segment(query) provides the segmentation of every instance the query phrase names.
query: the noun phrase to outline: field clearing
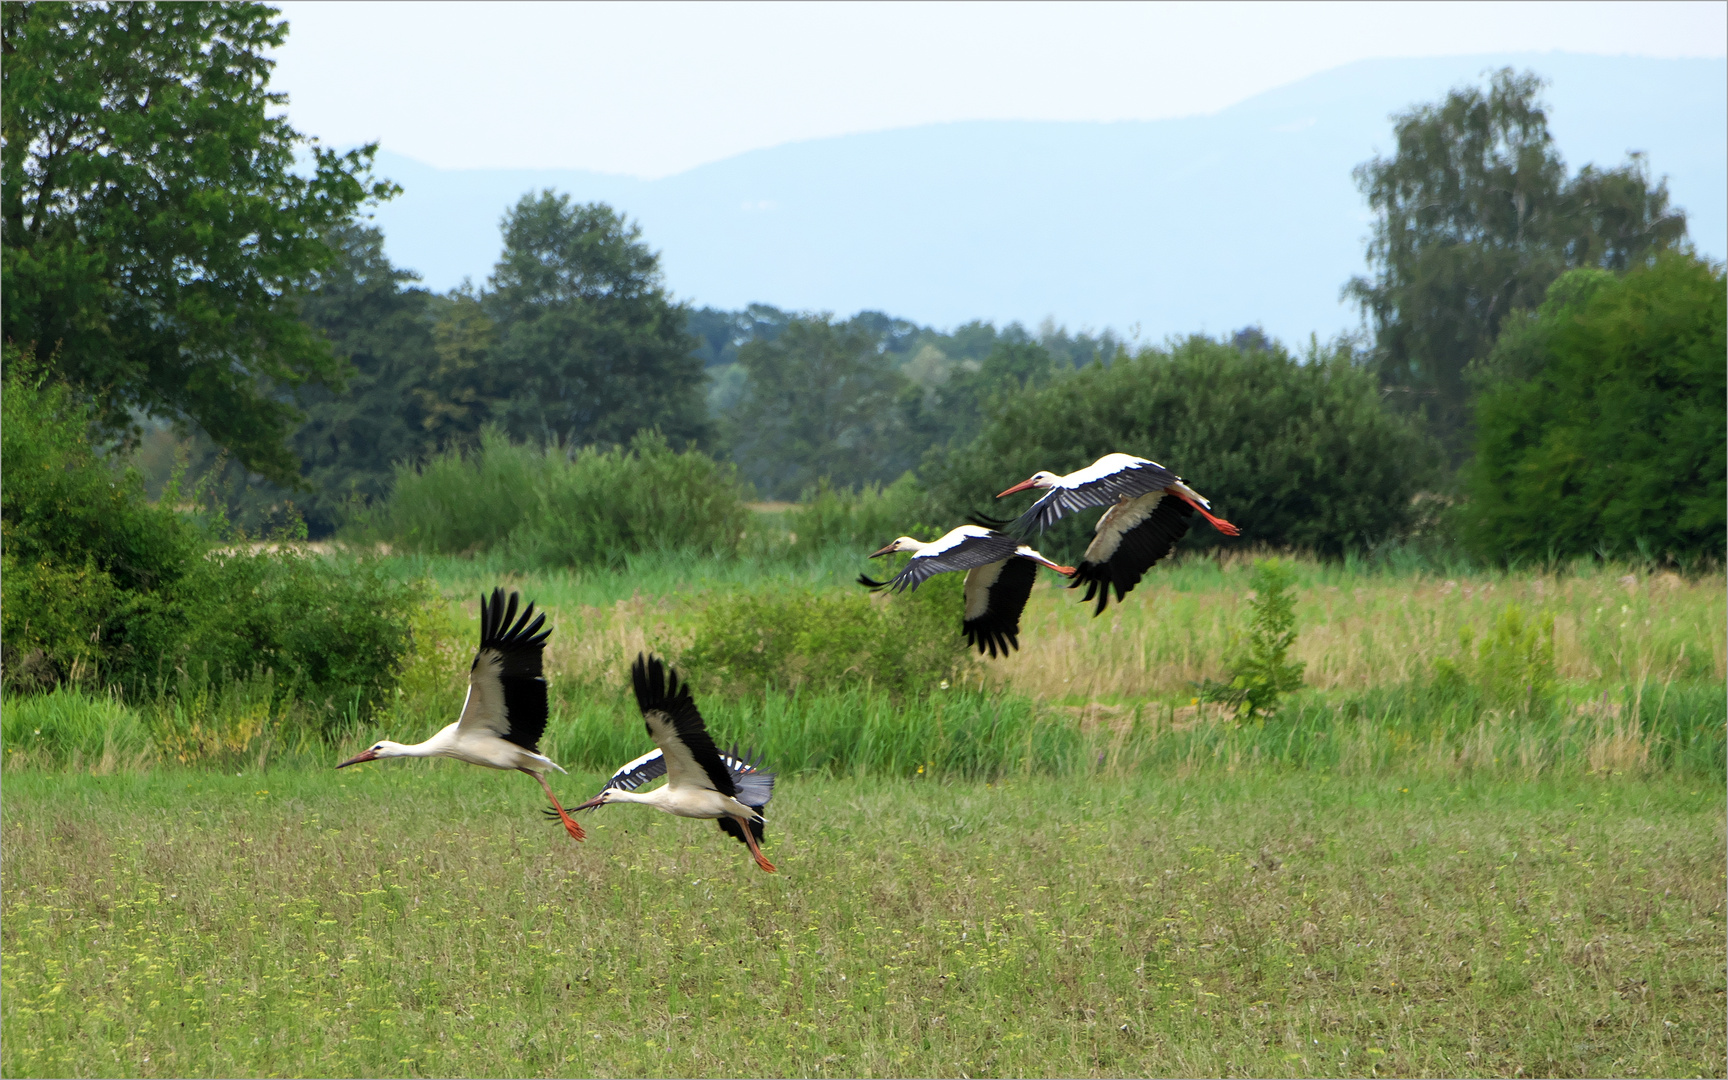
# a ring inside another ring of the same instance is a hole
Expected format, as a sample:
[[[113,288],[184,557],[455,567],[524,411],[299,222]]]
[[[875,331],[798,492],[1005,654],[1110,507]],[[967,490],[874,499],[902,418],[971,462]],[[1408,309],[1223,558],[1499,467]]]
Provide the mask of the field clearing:
[[[518,587],[553,615],[548,661],[554,712],[542,747],[575,774],[553,779],[562,797],[592,795],[608,766],[646,748],[624,669],[643,648],[678,656],[710,596],[738,590],[849,590],[860,559],[832,551],[806,563],[649,559],[627,573],[515,575],[486,560],[394,558],[397,573],[432,579],[447,602],[421,612],[432,646],[412,658],[394,706],[332,741],[250,741],[202,771],[178,767],[155,744],[149,707],[79,690],[5,701],[5,801],[0,806],[0,1071],[8,1075],[1725,1075],[1724,920],[1724,579],[1582,568],[1562,575],[1394,573],[1298,562],[1298,648],[1310,686],[1270,721],[1244,723],[1190,703],[1194,681],[1217,676],[1245,606],[1249,560],[1190,558],[1161,569],[1101,618],[1053,586],[1034,591],[1017,655],[960,671],[953,688],[903,700],[866,686],[726,697],[687,670],[717,737],[755,743],[783,775],[770,811],[768,876],[711,826],[624,806],[599,811],[582,846],[541,820],[534,784],[448,762],[404,761],[331,772],[361,738],[422,738],[457,713],[483,589]],[[1434,689],[1441,660],[1461,662],[1509,605],[1554,624],[1555,701],[1530,715]]]
[[[1483,634],[1508,605],[1517,605],[1529,617],[1554,616],[1556,676],[1569,685],[1616,686],[1728,678],[1728,579],[1718,572],[1691,577],[1585,565],[1563,574],[1482,572],[1446,575],[1373,571],[1300,560],[1297,564],[1298,641],[1292,655],[1307,664],[1306,681],[1319,690],[1359,690],[1425,679],[1437,660],[1461,654],[1460,632]],[[1044,702],[1073,703],[1187,699],[1193,682],[1219,676],[1232,629],[1240,626],[1247,597],[1250,556],[1200,557],[1154,569],[1134,593],[1099,617],[1047,574],[1034,591],[1023,619],[1020,651],[978,671],[986,682]],[[713,566],[645,561],[640,574],[497,574],[477,562],[433,558],[413,564],[435,581],[464,617],[464,640],[477,623],[479,593],[503,580],[565,618],[547,647],[548,670],[584,682],[620,683],[635,652],[650,647],[674,653],[688,644],[692,612],[710,590],[744,588],[855,588],[850,579],[869,561],[833,552],[804,566]]]
[[[583,846],[538,820],[533,786],[444,762],[336,773],[289,770],[239,776],[167,771],[107,777],[12,773],[4,806],[4,1070],[7,1075],[1377,1075],[1723,1075],[1724,799],[1720,784],[1693,780],[1452,783],[1264,775],[997,784],[789,779],[776,794],[767,849],[782,873],[765,876],[710,826],[612,808],[598,812]],[[560,782],[575,797],[600,781],[591,775]]]

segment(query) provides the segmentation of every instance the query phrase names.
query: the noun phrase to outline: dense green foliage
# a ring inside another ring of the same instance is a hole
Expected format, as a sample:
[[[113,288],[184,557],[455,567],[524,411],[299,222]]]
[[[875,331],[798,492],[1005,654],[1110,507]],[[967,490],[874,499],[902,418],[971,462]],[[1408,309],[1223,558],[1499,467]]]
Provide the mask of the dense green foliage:
[[[441,417],[430,390],[437,385],[439,371],[425,360],[437,356],[436,326],[431,316],[440,304],[425,291],[411,286],[413,275],[392,265],[384,254],[382,233],[370,226],[350,225],[330,234],[339,255],[300,300],[305,321],[325,336],[352,373],[343,392],[313,387],[301,399],[308,417],[291,438],[309,493],[299,501],[310,531],[322,536],[335,529],[351,500],[376,501],[388,495],[393,462],[416,459],[433,448]]]
[[[773,340],[752,342],[740,351],[740,363],[746,374],[745,397],[733,418],[735,454],[757,489],[781,497],[793,497],[822,477],[846,486],[901,473],[916,462],[901,438],[894,407],[906,382],[864,329],[823,318],[795,320]]]
[[[799,503],[787,516],[786,522],[799,545],[818,549],[833,546],[864,554],[881,547],[897,536],[921,532],[939,536],[944,530],[927,520],[933,516],[928,494],[910,472],[888,486],[865,484],[854,492],[835,488],[825,480],[804,493]]]
[[[1675,560],[1720,560],[1724,553],[1724,460],[1728,453],[1725,425],[1725,303],[1723,270],[1695,258],[1673,254],[1618,278],[1602,271],[1575,271],[1555,283],[1539,311],[1510,324],[1477,375],[1482,388],[1476,404],[1477,451],[1465,474],[1470,500],[1465,512],[1465,536],[1480,555],[1494,560],[1601,554]]]
[[[76,674],[88,674],[112,655],[121,629],[112,625],[130,599],[172,586],[207,548],[203,536],[167,504],[146,504],[139,474],[119,469],[89,444],[92,409],[62,383],[49,379],[26,352],[22,357],[8,349],[4,388],[0,395],[0,457],[5,461],[0,498],[0,527],[3,531],[0,613],[7,682],[14,685],[51,684]]]
[[[719,464],[698,451],[675,452],[658,433],[642,432],[625,448],[585,448],[573,453],[555,445],[542,448],[512,442],[497,428],[487,428],[476,451],[450,450],[420,465],[401,464],[389,500],[355,526],[356,531],[383,539],[406,551],[434,553],[501,552],[519,566],[623,566],[629,556],[650,551],[689,551],[714,554],[734,551],[746,523],[742,489],[731,466]]]
[[[625,442],[639,430],[656,428],[680,445],[706,435],[701,363],[692,353],[695,342],[685,331],[686,310],[669,299],[661,282],[657,257],[640,238],[640,229],[605,204],[572,205],[568,196],[549,191],[524,197],[504,216],[504,250],[480,305],[498,328],[493,365],[509,374],[510,391],[493,416],[517,439],[574,446]]]
[[[1571,179],[1552,143],[1536,76],[1504,69],[1492,75],[1486,88],[1456,88],[1441,103],[1417,106],[1396,118],[1394,155],[1359,165],[1355,176],[1376,217],[1368,254],[1374,275],[1353,280],[1345,290],[1360,302],[1374,329],[1376,362],[1394,401],[1425,416],[1456,455],[1464,447],[1468,392],[1464,375],[1467,364],[1486,355],[1507,316],[1540,303],[1547,286],[1568,268],[1597,267],[1622,272],[1683,241],[1685,214],[1669,207],[1665,180],[1652,185],[1639,158],[1609,171],[1587,166]]]
[[[1243,542],[1294,546],[1332,554],[1373,544],[1394,535],[1407,519],[1411,498],[1430,476],[1431,447],[1410,423],[1382,409],[1373,377],[1342,354],[1318,353],[1300,361],[1279,347],[1243,347],[1194,337],[1167,350],[1151,349],[1107,367],[1093,366],[1004,401],[972,444],[929,457],[920,472],[949,520],[957,524],[968,512],[1018,513],[1023,503],[994,503],[994,494],[1042,469],[1066,473],[1117,450],[1147,457],[1173,468],[1213,502],[1217,512],[1241,528]],[[1054,530],[1045,554],[1077,553],[1090,535],[1091,517],[1077,514]],[[1214,534],[1202,523],[1185,543],[1212,543]]]
[[[975,321],[947,333],[867,311],[843,321],[823,315],[796,315],[758,304],[735,314],[703,309],[691,315],[691,326],[700,332],[699,353],[710,363],[710,407],[722,421],[723,442],[759,491],[777,498],[791,498],[824,479],[842,488],[893,482],[933,449],[972,439],[996,399],[1045,383],[1077,366],[1115,358],[1121,346],[1108,332],[1096,338],[1047,326],[1035,337],[1016,323],[1000,329]]]
[[[960,678],[968,663],[968,645],[960,633],[961,574],[947,574],[933,579],[914,591],[893,596],[869,594],[863,588],[841,593],[792,588],[731,592],[710,598],[697,617],[693,642],[679,660],[689,670],[699,671],[728,693],[761,693],[768,689],[820,691],[852,686],[873,687],[895,696],[928,691]]]
[[[145,501],[141,477],[98,453],[88,440],[95,412],[64,384],[49,380],[24,357],[13,355],[0,401],[0,450],[6,462],[0,499],[4,570],[0,574],[5,679],[9,687],[33,689],[69,681],[119,688],[131,694],[171,692],[177,679],[188,675],[202,685],[248,679],[270,670],[275,688],[326,710],[368,708],[390,689],[396,666],[409,647],[408,616],[424,599],[419,587],[402,583],[379,562],[350,562],[267,552],[214,554],[204,533],[176,509],[177,491],[153,505]]]
[[[16,3],[0,9],[5,59],[0,215],[5,233],[0,279],[5,339],[35,349],[59,375],[93,403],[109,431],[130,430],[134,411],[195,425],[253,470],[287,482],[299,471],[285,440],[298,415],[280,391],[310,383],[339,383],[345,369],[300,318],[291,299],[332,256],[323,236],[369,199],[388,197],[393,188],[368,178],[373,146],[336,154],[299,135],[278,112],[285,96],[267,90],[272,50],[285,41],[287,27],[263,4]]]

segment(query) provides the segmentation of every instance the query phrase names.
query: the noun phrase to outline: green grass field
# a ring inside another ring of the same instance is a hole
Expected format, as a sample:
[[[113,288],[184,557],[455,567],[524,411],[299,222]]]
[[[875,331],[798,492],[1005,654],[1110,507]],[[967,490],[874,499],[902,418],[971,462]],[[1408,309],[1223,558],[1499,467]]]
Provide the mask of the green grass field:
[[[290,770],[240,776],[168,771],[101,777],[14,773],[5,785],[4,1068],[6,1075],[1583,1075],[1723,1074],[1724,796],[1718,781],[1447,782],[1276,774],[987,784],[791,779],[776,792],[769,850],[782,872],[766,876],[712,827],[622,806],[599,811],[585,845],[538,819],[539,798],[527,780],[441,762],[337,773]],[[590,775],[563,784],[576,794],[599,783]]]
[[[397,559],[400,574],[432,577],[449,603],[424,614],[431,644],[411,660],[394,706],[330,744],[283,728],[263,687],[244,684],[165,724],[160,706],[76,690],[3,702],[5,799],[0,804],[0,1071],[7,1075],[1725,1075],[1725,581],[1604,568],[1519,574],[1299,564],[1297,646],[1310,685],[1271,720],[1243,723],[1193,703],[1194,682],[1220,674],[1247,580],[1245,560],[1179,560],[1098,620],[1055,587],[1035,591],[1013,659],[966,669],[952,689],[904,700],[869,688],[727,697],[687,670],[717,737],[763,747],[782,778],[769,814],[770,876],[712,827],[622,805],[597,812],[581,846],[538,816],[543,797],[529,780],[446,762],[394,762],[335,773],[330,765],[377,735],[417,741],[456,715],[481,588],[517,586],[552,612],[550,754],[573,769],[553,783],[572,800],[595,793],[606,770],[647,746],[621,673],[639,648],[679,655],[709,597],[740,589],[850,590],[857,559],[834,552],[799,563],[646,558],[628,573],[519,575],[485,560]],[[1508,606],[1552,623],[1552,693],[1538,708],[1491,699],[1485,645]],[[175,763],[196,723],[211,750],[200,769]]]

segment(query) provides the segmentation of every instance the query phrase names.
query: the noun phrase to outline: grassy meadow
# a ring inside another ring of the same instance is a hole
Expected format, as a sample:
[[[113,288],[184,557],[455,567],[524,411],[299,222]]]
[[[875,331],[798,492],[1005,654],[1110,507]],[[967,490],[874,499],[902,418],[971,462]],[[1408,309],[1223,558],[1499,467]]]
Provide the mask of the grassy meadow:
[[[713,827],[623,806],[598,811],[581,846],[538,817],[543,798],[531,781],[445,762],[397,762],[334,773],[328,766],[369,738],[421,739],[456,714],[483,588],[518,587],[553,613],[547,661],[555,708],[543,748],[573,771],[553,784],[573,800],[594,793],[608,768],[646,748],[624,673],[638,649],[684,655],[713,599],[751,590],[847,595],[861,560],[831,551],[805,560],[644,557],[624,572],[518,574],[492,559],[392,557],[396,573],[434,580],[446,606],[425,611],[395,704],[332,742],[299,735],[256,687],[164,708],[71,691],[5,701],[0,880],[0,1070],[7,1075],[1724,1075],[1724,579],[1588,566],[1528,573],[1298,562],[1296,649],[1308,685],[1270,719],[1243,721],[1196,698],[1195,684],[1220,676],[1245,614],[1249,559],[1192,557],[1162,568],[1099,619],[1070,592],[1041,584],[1023,620],[1022,650],[1003,662],[962,664],[938,691],[908,697],[863,683],[728,696],[688,669],[718,739],[760,746],[780,773],[765,848],[781,872],[766,876]],[[1495,688],[1534,656],[1551,681],[1539,698]],[[221,752],[180,760],[199,737]]]

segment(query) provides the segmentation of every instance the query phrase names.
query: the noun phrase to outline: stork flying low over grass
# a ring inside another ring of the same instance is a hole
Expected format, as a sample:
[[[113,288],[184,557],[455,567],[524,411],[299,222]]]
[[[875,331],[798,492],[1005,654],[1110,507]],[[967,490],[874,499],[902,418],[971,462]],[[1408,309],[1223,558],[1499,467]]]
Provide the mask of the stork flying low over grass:
[[[765,833],[764,809],[771,797],[774,775],[757,769],[759,760],[748,753],[724,755],[717,750],[689,690],[659,658],[639,655],[632,667],[633,686],[648,734],[659,749],[629,763],[617,771],[599,795],[574,809],[590,809],[615,802],[644,804],[677,816],[716,820],[721,830],[746,844],[761,870],[776,872],[759,847]],[[634,789],[664,774],[667,784],[641,794]]]
[[[1067,514],[1098,506],[1109,507],[1096,524],[1094,537],[1069,587],[1088,586],[1082,602],[1096,600],[1095,616],[1106,610],[1112,586],[1119,602],[1141,579],[1147,570],[1167,555],[1188,529],[1193,513],[1198,512],[1223,535],[1239,536],[1238,527],[1210,513],[1211,502],[1184,483],[1174,472],[1151,460],[1112,452],[1086,468],[1063,476],[1043,471],[1000,493],[998,499],[1032,487],[1049,491],[1010,526],[1020,532],[1042,531]]]
[[[543,630],[545,615],[536,616],[532,602],[517,618],[519,595],[512,591],[506,603],[502,590],[495,589],[490,599],[481,598],[481,645],[471,665],[468,694],[458,720],[419,744],[406,745],[384,740],[338,765],[337,769],[373,760],[402,757],[449,757],[489,768],[518,770],[535,778],[546,792],[571,838],[584,840],[582,827],[561,807],[545,779],[546,770],[566,771],[536,750],[548,718],[547,689],[542,667],[542,652],[550,630]]]
[[[860,574],[858,582],[872,589],[890,589],[897,592],[915,588],[928,578],[944,572],[964,571],[962,631],[970,644],[993,657],[1018,647],[1019,621],[1035,580],[1037,566],[1042,565],[1067,576],[1075,573],[1074,568],[1059,565],[1008,534],[977,525],[965,525],[955,529],[927,544],[904,535],[871,555],[871,559],[906,550],[914,554],[900,573],[885,583]]]

